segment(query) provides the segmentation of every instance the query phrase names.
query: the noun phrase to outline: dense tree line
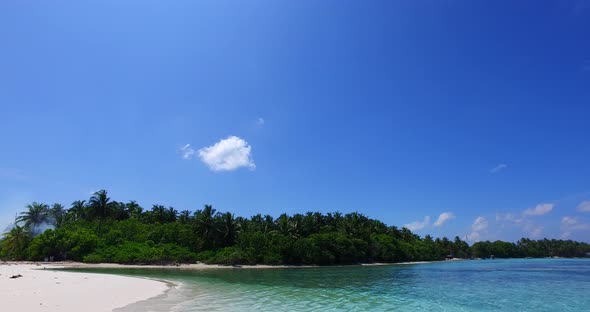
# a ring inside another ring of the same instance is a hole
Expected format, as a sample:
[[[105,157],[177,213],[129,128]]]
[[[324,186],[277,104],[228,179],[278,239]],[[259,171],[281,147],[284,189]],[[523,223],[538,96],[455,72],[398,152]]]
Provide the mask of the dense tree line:
[[[220,213],[208,204],[198,211],[178,211],[171,207],[156,205],[146,210],[134,201],[125,203],[110,200],[105,190],[98,191],[87,201],[74,201],[68,210],[59,204],[50,205],[33,203],[17,218],[11,230],[3,235],[0,245],[0,257],[19,260],[41,260],[50,257],[56,260],[70,260],[91,262],[142,263],[188,263],[198,261],[223,264],[315,264],[322,265],[376,262],[424,261],[441,260],[450,255],[463,258],[474,257],[539,257],[554,256],[575,257],[586,256],[590,249],[590,245],[572,241],[552,240],[532,241],[524,238],[517,243],[499,242],[478,242],[471,247],[457,236],[452,240],[445,238],[420,237],[407,229],[388,225],[355,212],[347,214],[310,212],[292,215],[283,214],[276,218],[269,215],[255,215],[250,218],[236,217],[230,212]]]
[[[516,258],[531,257],[535,258],[544,257],[585,257],[589,255],[589,244],[568,240],[557,240],[553,239],[533,240],[522,238],[518,242],[514,243],[499,241],[491,242],[487,241],[483,242],[477,242],[471,246],[471,252],[474,257],[485,258],[495,257],[498,258]]]

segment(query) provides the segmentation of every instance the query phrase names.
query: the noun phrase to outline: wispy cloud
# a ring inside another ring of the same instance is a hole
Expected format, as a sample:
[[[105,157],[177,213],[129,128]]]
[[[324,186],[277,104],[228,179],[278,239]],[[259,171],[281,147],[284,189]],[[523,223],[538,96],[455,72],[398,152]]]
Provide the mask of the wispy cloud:
[[[524,220],[525,219],[520,216],[512,213],[500,213],[496,214],[496,221],[507,221],[518,224],[522,223]]]
[[[472,231],[479,232],[480,232],[487,229],[488,227],[488,223],[485,217],[480,216],[475,219],[473,224],[472,225]]]
[[[265,124],[265,120],[261,117],[259,117],[256,122],[257,125],[259,126],[263,126]]]
[[[487,230],[489,224],[486,218],[482,216],[478,216],[474,221],[472,225],[472,229],[470,234],[468,235],[468,239],[475,242],[479,241],[481,237],[481,234]]]
[[[256,166],[252,158],[251,153],[252,147],[244,140],[236,136],[230,136],[229,138],[223,139],[211,146],[202,148],[198,150],[198,156],[202,162],[206,164],[212,171],[231,171],[243,167],[245,167],[253,170]]]
[[[577,210],[580,212],[590,212],[590,201],[583,201],[577,206]]]
[[[440,214],[438,218],[434,223],[433,225],[436,227],[442,226],[446,222],[455,218],[454,214],[451,212],[444,212]]]
[[[195,154],[196,151],[189,145],[191,144],[187,144],[180,148],[180,150],[183,159],[188,160],[192,159]]]
[[[536,239],[541,238],[543,231],[544,227],[542,226],[538,226],[534,228],[532,228],[529,232],[531,238],[535,238]]]
[[[403,226],[407,228],[411,231],[418,231],[424,228],[429,225],[430,221],[430,216],[426,216],[423,221],[415,221],[411,223],[406,224]]]
[[[531,238],[540,238],[544,230],[544,226],[540,225],[535,221],[535,217],[541,216],[550,213],[556,205],[552,203],[542,203],[530,208],[526,209],[520,213],[500,213],[496,214],[496,221],[502,226],[508,226],[519,229]]]
[[[544,215],[552,211],[554,205],[550,203],[545,203],[543,204],[539,204],[536,206],[532,208],[526,209],[523,213],[523,215],[528,216],[539,216]]]
[[[589,231],[590,229],[590,224],[580,222],[578,218],[567,216],[566,216],[562,218],[561,223],[561,233],[562,231],[561,237],[564,238],[569,238],[573,232],[580,231]]]
[[[509,166],[506,164],[500,164],[496,166],[490,170],[490,173],[494,174],[499,172],[507,168]]]
[[[576,218],[572,217],[564,216],[566,217],[563,217],[561,222],[563,226],[564,225],[569,226],[576,224],[578,222]]]

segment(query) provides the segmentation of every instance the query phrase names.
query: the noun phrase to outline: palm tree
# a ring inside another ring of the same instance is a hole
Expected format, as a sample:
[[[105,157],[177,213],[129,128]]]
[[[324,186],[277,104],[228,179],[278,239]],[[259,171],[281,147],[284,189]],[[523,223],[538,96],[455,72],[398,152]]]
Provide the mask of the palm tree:
[[[58,203],[56,203],[52,205],[51,209],[49,209],[49,217],[53,220],[51,220],[56,227],[60,227],[64,223],[66,219],[66,215],[67,211],[64,208],[64,206]]]
[[[352,237],[364,239],[368,239],[371,230],[368,218],[362,214],[357,212],[353,212],[345,215],[344,218],[344,225],[345,233]]]
[[[279,233],[286,236],[290,236],[291,233],[290,228],[289,222],[289,218],[286,213],[282,213],[275,221],[275,224],[277,229]]]
[[[264,216],[263,227],[263,232],[265,233],[269,233],[275,230],[275,225],[274,220],[272,216],[267,214],[267,215]]]
[[[241,216],[239,216],[235,218],[235,221],[240,229],[241,232],[246,233],[251,232],[253,228],[250,221],[247,219]]]
[[[188,210],[185,210],[181,211],[178,217],[178,221],[181,223],[186,224],[190,222],[191,220],[191,212]]]
[[[388,229],[388,234],[392,236],[397,239],[402,239],[402,237],[403,237],[401,232],[399,228],[395,226],[390,226]]]
[[[26,206],[29,211],[22,212],[20,216],[16,218],[15,223],[24,222],[24,226],[28,231],[34,232],[36,228],[42,224],[47,222],[48,220],[49,206],[45,204],[41,204],[36,202],[34,202]]]
[[[252,216],[250,220],[251,223],[254,227],[255,231],[259,231],[265,233],[269,233],[274,230],[275,226],[275,223],[273,217],[269,215],[264,215],[263,217],[260,213],[256,215]]]
[[[303,219],[303,221],[302,225],[305,232],[309,234],[315,233],[319,233],[321,227],[324,223],[324,218],[322,214],[318,212],[313,213],[311,212],[307,212]]]
[[[67,212],[67,218],[69,222],[74,222],[82,219],[86,217],[87,211],[86,201],[84,200],[76,200],[78,201],[74,201],[71,205],[71,207]]]
[[[303,220],[304,216],[303,215],[298,213],[289,218],[289,225],[292,238],[293,237],[298,238],[302,236],[307,236],[304,234],[308,234],[309,233],[304,233],[303,226]]]
[[[166,221],[166,214],[167,212],[165,206],[161,205],[153,205],[152,209],[151,209],[150,213],[151,219],[150,217],[151,222],[155,223],[157,222],[161,223],[165,223]]]
[[[130,218],[137,219],[139,219],[138,220],[142,218],[143,208],[135,201],[131,201],[126,204],[126,208],[130,216]]]
[[[408,242],[412,242],[420,239],[421,238],[417,235],[411,232],[408,228],[404,226],[401,230],[402,238],[404,241]],[[445,238],[446,240],[446,237]]]
[[[378,220],[376,220],[370,219],[369,223],[371,228],[371,233],[384,234],[386,234],[388,230],[388,229],[387,225],[382,222]]]
[[[19,226],[16,220],[14,227],[8,232],[2,234],[3,237],[2,242],[2,249],[8,250],[7,256],[11,256],[16,251],[17,259],[26,247],[30,239],[30,233],[27,228],[23,226]]]
[[[222,231],[223,237],[223,242],[226,246],[230,246],[234,244],[239,229],[239,225],[236,221],[233,214],[227,211],[222,217],[223,221],[223,227]]]
[[[166,222],[170,222],[169,223],[177,221],[178,215],[178,211],[172,207],[169,207],[166,211],[165,216]]]
[[[90,217],[97,218],[101,220],[105,219],[110,216],[114,209],[114,202],[111,202],[106,190],[101,190],[94,193],[90,199],[88,205],[88,210]]]
[[[292,218],[290,218],[286,213],[282,213],[275,221],[275,227],[277,231],[281,234],[295,239],[299,238],[299,234],[300,230],[299,227],[299,223]]]
[[[121,202],[116,202],[116,201],[112,203],[112,211],[111,216],[113,217],[117,220],[126,220],[130,218],[130,214],[125,203]]]
[[[205,205],[203,210],[199,210],[195,212],[196,226],[196,230],[199,235],[203,238],[205,245],[211,247],[214,245],[214,236],[217,229],[215,220],[216,214],[216,210],[210,205]]]
[[[255,215],[250,218],[251,230],[252,231],[254,232],[263,231],[263,226],[264,220],[261,213]]]

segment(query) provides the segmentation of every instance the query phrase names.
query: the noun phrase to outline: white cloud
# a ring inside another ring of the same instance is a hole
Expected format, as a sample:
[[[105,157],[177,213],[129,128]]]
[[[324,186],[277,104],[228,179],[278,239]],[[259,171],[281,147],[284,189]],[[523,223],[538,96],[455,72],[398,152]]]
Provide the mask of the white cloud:
[[[577,206],[577,210],[581,212],[590,212],[590,201],[584,201]]]
[[[590,224],[582,223],[577,219],[579,218],[565,216],[562,219],[561,225],[566,227],[570,230],[589,230],[590,228]]]
[[[192,159],[195,153],[195,150],[189,145],[191,144],[185,144],[180,150],[183,159],[188,160]]]
[[[252,147],[244,140],[235,136],[230,136],[229,138],[223,139],[211,146],[202,148],[197,151],[200,159],[204,163],[213,171],[229,171],[244,167],[252,169],[255,169],[256,166],[252,158],[251,153]]]
[[[590,230],[590,224],[585,223],[581,223],[577,218],[573,217],[566,216],[562,218],[561,223],[561,230],[562,232],[561,237],[563,238],[567,238],[573,233],[571,232],[580,231],[585,231]]]
[[[504,213],[500,213],[496,214],[496,221],[508,221],[516,224],[520,224],[524,222],[526,220],[525,219],[516,215],[511,213],[507,213],[503,214]]]
[[[539,216],[544,215],[552,211],[554,205],[549,203],[545,203],[543,204],[539,204],[533,208],[526,209],[523,213],[523,215],[528,216]]]
[[[265,121],[262,117],[259,117],[256,122],[257,125],[260,126],[264,125]]]
[[[437,227],[440,226],[441,226],[446,222],[450,220],[455,218],[454,214],[451,212],[445,212],[441,213],[436,221],[433,225]]]
[[[423,221],[415,221],[411,223],[403,225],[407,228],[411,231],[417,231],[422,229],[426,227],[430,222],[430,216],[426,216]]]
[[[468,236],[467,234],[467,239],[471,241],[476,242],[480,241],[480,233],[478,232],[471,232]]]
[[[499,172],[507,168],[508,166],[505,164],[500,164],[490,170],[490,173],[494,174]]]
[[[563,217],[561,222],[563,226],[564,225],[569,226],[576,224],[578,222],[576,218],[566,216],[564,217]]]
[[[475,219],[473,224],[472,225],[472,231],[480,232],[487,229],[488,227],[488,222],[485,218],[480,216]]]
[[[535,206],[535,207],[524,210],[521,214],[507,213],[501,214],[496,214],[496,221],[501,223],[501,226],[512,226],[520,229],[524,233],[528,236],[534,238],[539,238],[542,234],[544,227],[539,225],[534,222],[534,217],[539,216],[545,215],[553,210],[554,204],[548,203],[543,203]]]
[[[487,230],[488,226],[488,222],[485,217],[479,216],[474,221],[472,225],[472,232],[468,235],[468,239],[469,239],[475,242],[479,241],[481,236],[481,233]]]
[[[544,228],[543,226],[537,226],[539,227],[533,228],[530,232],[531,239],[532,238],[536,238],[534,239],[541,238],[542,232]]]

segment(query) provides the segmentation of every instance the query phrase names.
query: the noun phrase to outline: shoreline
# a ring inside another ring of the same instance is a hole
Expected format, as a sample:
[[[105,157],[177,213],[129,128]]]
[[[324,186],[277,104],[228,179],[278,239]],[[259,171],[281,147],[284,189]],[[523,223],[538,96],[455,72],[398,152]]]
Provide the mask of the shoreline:
[[[110,274],[71,272],[64,270],[67,266],[62,263],[7,262],[0,262],[0,299],[4,311],[53,311],[76,312],[80,311],[91,312],[114,311],[112,310],[124,311],[127,306],[161,296],[165,296],[175,286],[167,281],[162,281],[146,278],[132,277]]]
[[[0,298],[3,307],[10,311],[56,311],[75,312],[84,310],[86,312],[113,311],[144,311],[146,306],[156,301],[167,302],[166,298],[177,297],[180,285],[172,281],[151,278],[140,276],[129,276],[116,274],[107,274],[96,272],[68,272],[68,270],[85,269],[151,269],[170,270],[255,269],[292,269],[315,268],[344,267],[361,267],[411,265],[426,264],[446,261],[425,261],[390,263],[365,263],[350,265],[318,266],[314,265],[250,265],[230,266],[199,263],[193,264],[163,265],[130,265],[110,263],[102,263],[94,264],[75,262],[57,262],[1,261],[0,266]],[[21,275],[16,278],[9,278],[16,275]]]
[[[225,265],[198,263],[190,264],[172,264],[168,265],[138,264],[97,263],[65,262],[53,262],[49,263],[41,262],[43,264],[56,264],[59,268],[64,270],[73,269],[159,269],[182,270],[188,270],[235,269],[294,269],[317,268],[344,267],[360,267],[383,266],[410,265],[460,261],[464,261],[469,259],[456,259],[450,260],[426,261],[399,262],[393,263],[363,263],[347,265],[327,265],[323,266],[317,265],[266,265],[262,264],[252,265]]]
[[[105,263],[60,262],[11,262],[9,263],[24,264],[48,265],[52,266],[56,269],[67,271],[69,269],[139,269],[145,269],[149,270],[153,269],[170,270],[212,270],[217,269],[226,270],[245,269],[243,270],[278,269],[295,269],[318,268],[353,267],[395,266],[400,266],[443,263],[449,263],[467,261],[481,261],[482,259],[451,258],[453,259],[426,261],[420,261],[398,262],[389,263],[385,262],[363,263],[344,265],[267,265],[263,264],[249,265],[225,265],[200,263],[186,264],[166,264],[162,265],[144,264],[129,264]],[[529,259],[568,259],[566,258],[553,257],[551,258],[526,258]],[[504,259],[526,259],[524,258],[501,258]],[[582,260],[587,258],[578,258]]]
[[[445,260],[440,261],[423,261],[388,263],[364,263],[349,265],[333,265],[329,266],[307,265],[242,265],[238,266],[220,265],[199,263],[191,264],[163,265],[136,265],[109,263],[90,263],[68,262],[61,263],[56,269],[66,272],[68,269],[75,270],[96,270],[98,273],[101,269],[108,270],[123,270],[127,269],[162,270],[198,271],[213,270],[256,270],[289,269],[322,268],[363,267],[390,266],[402,266],[444,262]],[[155,306],[159,307],[155,311],[170,311],[179,304],[192,298],[186,294],[182,284],[163,279],[157,279],[155,280],[168,284],[168,289],[162,294],[131,303],[123,307],[118,308],[111,310],[114,312],[135,312],[146,311],[148,307],[152,308]],[[105,275],[117,275],[112,271],[107,271]],[[151,278],[142,276],[137,278],[152,280]],[[466,260],[464,259],[453,259],[456,260]]]
[[[146,277],[138,277],[136,278],[151,280],[160,282],[166,284],[168,288],[161,294],[133,302],[122,307],[116,308],[111,311],[114,312],[143,312],[154,307],[154,303],[160,307],[156,311],[171,311],[174,306],[183,300],[178,301],[177,298],[180,291],[181,284],[167,280],[161,279],[154,279]],[[168,306],[168,308],[161,308],[164,306]],[[172,302],[167,302],[171,299],[172,297]]]

